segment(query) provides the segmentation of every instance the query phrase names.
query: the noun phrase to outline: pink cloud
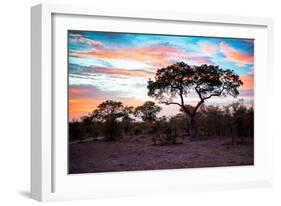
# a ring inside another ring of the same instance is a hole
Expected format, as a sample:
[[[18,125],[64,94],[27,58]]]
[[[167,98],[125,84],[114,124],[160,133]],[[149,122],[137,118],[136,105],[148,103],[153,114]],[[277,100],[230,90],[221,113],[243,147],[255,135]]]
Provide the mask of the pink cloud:
[[[254,95],[254,90],[252,89],[240,89],[239,94],[240,92],[240,96],[245,97],[253,97]]]
[[[212,43],[208,42],[201,42],[200,44],[200,48],[203,54],[206,55],[212,55],[216,54],[217,50],[218,50],[218,46]]]
[[[69,36],[74,37],[82,37],[82,35],[80,34],[74,33],[70,33]]]
[[[254,44],[254,40],[252,39],[245,39],[244,41],[250,44]]]
[[[89,52],[76,52],[69,55],[80,58],[89,58],[94,57],[104,59],[114,59],[131,60],[149,64],[154,67],[164,67],[170,64],[174,63],[178,61],[186,61],[190,63],[199,65],[204,64],[214,64],[214,62],[210,60],[210,56],[199,54],[190,54],[184,52],[178,48],[172,46],[154,45],[153,46],[141,47],[134,48],[126,47],[121,48],[117,49],[111,49],[99,48],[98,50]],[[152,74],[148,74],[140,72],[135,72],[131,74],[130,72],[126,70],[124,71],[112,69],[112,73],[121,74],[129,76],[134,76],[132,75],[141,76],[149,76]],[[210,46],[208,43],[209,47],[209,50],[204,47],[210,53],[212,49],[210,48],[215,45]]]
[[[140,77],[152,77],[156,74],[153,73],[139,70],[134,70],[130,71],[128,70],[120,69],[110,68],[112,69],[108,69],[104,71],[104,73],[111,74],[116,74],[125,76]]]
[[[141,47],[133,48],[127,47],[115,49],[100,49],[95,51],[87,52],[76,52],[70,55],[77,57],[84,58],[91,57],[95,57],[105,59],[122,59],[138,61],[148,63],[156,67],[165,66],[169,64],[176,59],[181,60],[183,60],[183,57],[187,58],[187,55],[177,48],[176,47],[159,45],[153,45],[155,46]]]
[[[69,98],[72,99],[82,98],[89,97],[87,98],[92,97],[98,98],[102,96],[104,94],[101,91],[90,85],[70,85],[69,88]]]
[[[254,69],[253,65],[250,69],[250,70],[248,74],[248,75],[253,76],[254,74]]]
[[[115,68],[113,67],[93,66],[87,66],[89,67],[83,66],[79,66],[71,64],[70,67],[70,69],[78,70],[79,71],[75,71],[74,74],[85,77],[86,78],[92,75],[100,74],[119,75],[123,76],[140,77],[146,77],[144,78],[152,77],[156,74],[155,73],[154,69],[145,70],[143,69],[131,69],[131,70]]]
[[[188,56],[187,60],[188,62],[192,62],[194,64],[199,65],[206,64],[208,65],[213,64],[215,63],[211,61],[208,57],[204,56]]]
[[[225,55],[226,59],[230,61],[235,62],[236,64],[241,66],[245,64],[252,64],[254,63],[254,59],[253,55],[241,52],[227,44],[228,43],[222,42],[220,44],[220,48],[221,52]]]
[[[71,38],[70,41],[78,43],[86,44],[90,46],[96,47],[100,47],[103,46],[103,43],[99,41],[97,41],[87,38],[80,34],[70,34],[68,35],[76,38]]]

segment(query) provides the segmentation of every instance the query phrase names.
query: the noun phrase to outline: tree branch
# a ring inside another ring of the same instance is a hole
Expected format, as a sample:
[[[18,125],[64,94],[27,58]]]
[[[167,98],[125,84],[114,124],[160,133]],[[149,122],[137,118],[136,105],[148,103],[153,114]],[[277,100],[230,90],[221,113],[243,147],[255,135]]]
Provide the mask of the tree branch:
[[[201,105],[202,104],[204,103],[204,100],[202,100],[199,102],[198,103],[195,107],[192,113],[192,116],[190,117],[194,117],[198,109]]]
[[[177,105],[181,107],[183,106],[179,103],[175,102],[167,102],[163,101],[165,102],[160,102],[167,105],[173,105],[171,104]]]
[[[197,93],[201,101],[203,101],[204,100],[202,96],[200,91],[198,90],[198,86],[199,86],[198,84],[195,88],[195,90]]]
[[[173,105],[171,104],[177,105],[181,107],[185,113],[187,113],[190,117],[192,114],[185,106],[180,104],[181,103],[173,102],[160,102],[165,104],[168,105]]]
[[[224,90],[226,88],[223,87],[220,92],[216,93],[217,94],[212,94],[207,97],[203,98],[203,100],[209,99],[214,96],[220,96]]]
[[[183,88],[181,88],[180,91],[181,105],[184,106],[185,104],[184,105],[183,92]]]
[[[203,84],[203,81],[200,81],[195,87],[195,91],[196,91],[201,101],[205,101],[204,100],[200,91],[198,90],[199,86]]]

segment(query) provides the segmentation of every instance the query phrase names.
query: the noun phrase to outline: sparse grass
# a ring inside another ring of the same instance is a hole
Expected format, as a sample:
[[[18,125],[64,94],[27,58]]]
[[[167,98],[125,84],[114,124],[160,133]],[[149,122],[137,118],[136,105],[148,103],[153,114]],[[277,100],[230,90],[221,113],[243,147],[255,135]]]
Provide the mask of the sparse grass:
[[[126,136],[122,139],[114,142],[96,141],[91,141],[81,144],[73,143],[69,145],[70,173],[86,173],[101,172],[124,171],[144,170],[167,169],[187,168],[210,167],[229,166],[252,165],[254,161],[253,154],[254,154],[254,150],[252,138],[246,138],[244,143],[232,145],[231,142],[231,138],[203,138],[203,140],[191,141],[187,138],[183,139],[183,144],[155,146],[151,142],[151,137]]]

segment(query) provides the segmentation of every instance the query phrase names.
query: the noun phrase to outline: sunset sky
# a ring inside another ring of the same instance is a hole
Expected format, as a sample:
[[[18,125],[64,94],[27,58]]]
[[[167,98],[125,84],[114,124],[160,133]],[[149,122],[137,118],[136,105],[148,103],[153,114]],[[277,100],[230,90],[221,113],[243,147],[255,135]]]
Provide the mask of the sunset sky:
[[[156,70],[179,61],[183,61],[189,64],[194,65],[209,64],[218,65],[222,68],[234,70],[240,77],[244,84],[239,90],[241,95],[235,99],[232,97],[217,97],[207,100],[206,103],[219,105],[226,104],[242,99],[248,105],[253,105],[254,63],[254,41],[245,39],[217,38],[160,35],[116,33],[104,32],[76,31],[69,31],[68,35],[69,57],[69,119],[78,118],[92,111],[103,101],[110,99],[123,102],[124,105],[137,106],[148,100],[155,101],[147,95],[147,82],[149,78],[154,78]],[[177,113],[179,109],[176,105],[172,106],[167,106],[159,105],[163,107],[162,115],[173,115]],[[193,105],[199,100],[195,92],[186,98],[186,103]]]

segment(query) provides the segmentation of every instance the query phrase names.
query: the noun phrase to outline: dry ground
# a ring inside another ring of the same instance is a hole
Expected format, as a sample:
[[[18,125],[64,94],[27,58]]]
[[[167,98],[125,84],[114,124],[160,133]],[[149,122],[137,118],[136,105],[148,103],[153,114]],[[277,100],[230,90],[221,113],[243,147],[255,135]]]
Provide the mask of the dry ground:
[[[153,146],[151,140],[144,137],[127,138],[114,142],[92,141],[81,143],[73,142],[69,144],[69,174],[80,173],[107,172],[112,171],[124,171],[143,170],[166,169],[186,168],[209,167],[228,166],[249,165],[253,165],[254,159],[254,153],[253,142],[248,140],[245,144],[230,145],[231,139],[229,138],[217,138],[195,141],[184,140],[183,144],[160,146]]]

